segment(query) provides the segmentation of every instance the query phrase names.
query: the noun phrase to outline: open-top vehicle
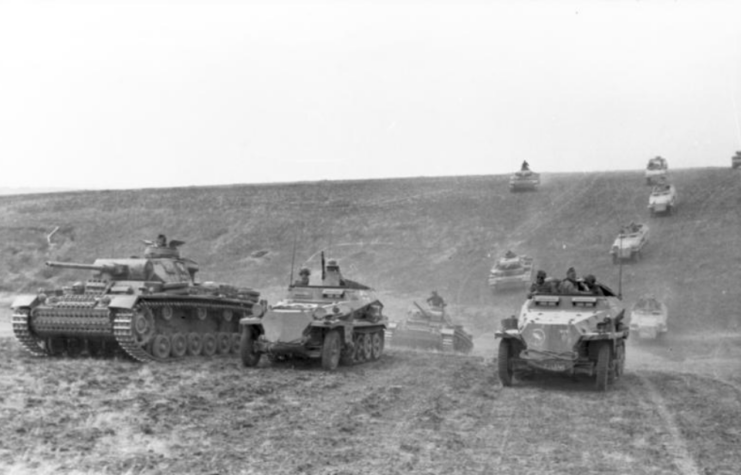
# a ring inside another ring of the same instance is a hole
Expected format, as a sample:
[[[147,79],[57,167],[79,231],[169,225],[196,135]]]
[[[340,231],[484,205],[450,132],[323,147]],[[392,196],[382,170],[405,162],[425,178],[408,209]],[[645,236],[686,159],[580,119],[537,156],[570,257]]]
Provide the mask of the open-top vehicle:
[[[668,310],[666,305],[652,296],[646,296],[639,299],[634,306],[631,313],[630,329],[636,334],[639,340],[653,340],[663,337],[668,331]]]
[[[353,282],[353,286],[290,285],[286,298],[271,307],[261,317],[249,317],[241,319],[241,360],[246,367],[256,366],[264,353],[272,362],[293,357],[320,359],[323,368],[334,371],[340,363],[348,365],[378,359],[384,351],[384,335],[388,320],[382,313],[383,306],[371,288]]]
[[[573,375],[584,374],[595,377],[597,390],[604,390],[623,373],[625,358],[625,344],[629,331],[621,298],[605,285],[596,283],[602,296],[584,292],[570,294],[550,293],[535,293],[530,295],[523,305],[519,315],[502,320],[502,329],[496,332],[496,337],[500,339],[497,362],[499,378],[504,386],[511,386],[518,372],[532,372],[543,371]]]
[[[637,262],[643,258],[642,253],[645,246],[649,241],[649,228],[646,224],[638,223],[631,223],[620,230],[609,252],[612,257],[613,264],[617,264],[625,260],[630,260]]]
[[[664,214],[671,215],[675,209],[677,197],[675,185],[663,182],[654,186],[651,193],[648,206],[651,216],[659,214]]]

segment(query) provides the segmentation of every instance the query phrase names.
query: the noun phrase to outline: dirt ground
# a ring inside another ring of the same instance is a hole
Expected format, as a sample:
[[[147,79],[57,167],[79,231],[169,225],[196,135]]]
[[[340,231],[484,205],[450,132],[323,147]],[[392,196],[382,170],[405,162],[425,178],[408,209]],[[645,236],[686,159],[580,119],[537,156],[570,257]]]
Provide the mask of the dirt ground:
[[[739,374],[740,336],[700,336],[671,338],[660,344],[630,344],[626,374],[608,393],[595,392],[592,379],[539,375],[504,389],[496,379],[492,355],[452,356],[390,348],[379,361],[326,373],[315,362],[293,361],[272,365],[265,360],[255,369],[244,369],[234,355],[185,360],[172,364],[139,364],[128,360],[38,359],[24,354],[10,334],[7,312],[0,314],[0,426],[4,428],[0,444],[0,473],[38,473],[379,474],[559,473],[706,474],[738,474],[741,466],[741,379]]]

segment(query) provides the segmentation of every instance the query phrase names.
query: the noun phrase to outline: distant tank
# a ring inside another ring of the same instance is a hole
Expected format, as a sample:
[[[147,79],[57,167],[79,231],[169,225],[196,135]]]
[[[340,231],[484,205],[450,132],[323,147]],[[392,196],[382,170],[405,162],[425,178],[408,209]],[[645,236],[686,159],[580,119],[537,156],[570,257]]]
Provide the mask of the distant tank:
[[[323,369],[335,370],[339,364],[350,365],[379,359],[383,353],[385,344],[384,335],[388,320],[382,313],[383,305],[371,288],[339,277],[332,285],[291,285],[286,298],[271,306],[264,315],[247,317],[241,320],[241,358],[244,366],[254,368],[265,354],[272,362],[291,357],[320,359]],[[330,280],[328,275],[324,283]]]
[[[629,326],[620,297],[605,285],[596,283],[602,296],[586,292],[569,294],[551,293],[535,293],[530,295],[523,305],[519,315],[502,320],[502,329],[496,332],[496,337],[500,338],[497,366],[499,378],[504,386],[511,386],[515,377],[525,372],[550,372],[572,375],[583,374],[595,377],[597,390],[606,390],[609,384],[622,375],[625,361],[625,343],[629,335]]]
[[[735,169],[741,167],[741,151],[737,151],[733,157],[732,158],[732,169]]]
[[[488,279],[488,284],[493,292],[507,290],[527,288],[532,280],[534,269],[533,258],[525,255],[519,256],[509,251],[506,255],[498,259],[490,271]]]
[[[209,282],[199,283],[194,279],[199,267],[194,261],[180,257],[178,248],[185,242],[172,240],[167,246],[157,246],[148,241],[144,257],[98,259],[92,264],[61,262],[47,262],[47,266],[92,271],[93,277],[86,282],[78,282],[62,288],[42,290],[37,295],[19,295],[11,306],[13,310],[12,323],[15,336],[26,350],[37,356],[76,356],[84,352],[91,356],[110,354],[120,349],[138,361],[167,361],[187,355],[202,356],[239,351],[239,318],[262,310],[258,304],[259,293],[253,289]]]
[[[390,322],[387,338],[391,346],[407,347],[446,352],[454,352],[467,353],[471,351],[473,347],[472,335],[466,332],[462,326],[453,323],[444,308],[424,308],[414,302],[415,308],[409,311],[407,319],[401,322]]]
[[[540,174],[527,169],[523,169],[511,174],[509,182],[509,188],[511,192],[530,191],[536,191],[540,184]]]
[[[638,223],[631,223],[620,230],[610,250],[612,258],[613,264],[617,264],[624,260],[630,260],[637,262],[641,260],[643,256],[643,250],[645,246],[649,241],[649,229],[646,224]]]
[[[652,296],[644,296],[637,301],[633,308],[631,313],[630,328],[633,333],[637,335],[638,340],[654,340],[663,337],[668,331],[668,310],[666,305]]]
[[[648,208],[651,215],[652,216],[659,214],[671,215],[675,210],[677,199],[677,194],[674,185],[665,182],[661,182],[653,187],[649,200]]]
[[[646,185],[652,185],[659,182],[659,181],[668,177],[668,165],[667,160],[662,157],[659,156],[649,159],[645,172]]]

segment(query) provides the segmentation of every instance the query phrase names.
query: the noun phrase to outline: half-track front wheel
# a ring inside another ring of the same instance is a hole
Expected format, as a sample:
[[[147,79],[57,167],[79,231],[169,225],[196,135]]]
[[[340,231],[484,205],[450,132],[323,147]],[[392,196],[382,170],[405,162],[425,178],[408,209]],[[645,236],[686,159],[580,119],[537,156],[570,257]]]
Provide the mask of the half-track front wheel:
[[[611,353],[609,344],[603,342],[598,349],[596,368],[596,389],[599,391],[606,391],[610,377],[611,363]]]
[[[240,344],[240,355],[242,362],[245,367],[253,367],[258,364],[262,353],[257,352],[255,346],[255,341],[253,337],[253,333],[251,327],[245,326],[242,330]]]
[[[503,386],[508,387],[512,386],[513,371],[511,357],[511,342],[505,339],[501,339],[498,351],[498,372],[500,380]]]
[[[322,366],[325,370],[331,371],[336,369],[339,363],[341,348],[340,334],[336,329],[328,332],[325,336],[322,348],[321,356]]]

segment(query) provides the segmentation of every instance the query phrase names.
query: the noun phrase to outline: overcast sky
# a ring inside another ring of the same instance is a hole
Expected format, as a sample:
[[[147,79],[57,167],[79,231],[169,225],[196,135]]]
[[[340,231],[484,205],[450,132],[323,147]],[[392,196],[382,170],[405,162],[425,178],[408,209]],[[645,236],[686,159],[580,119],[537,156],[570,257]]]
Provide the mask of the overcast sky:
[[[133,188],[313,180],[509,173],[526,158],[537,172],[643,169],[649,157],[663,155],[672,167],[730,166],[730,157],[741,148],[741,1],[492,1],[216,2],[0,1],[0,187]]]

